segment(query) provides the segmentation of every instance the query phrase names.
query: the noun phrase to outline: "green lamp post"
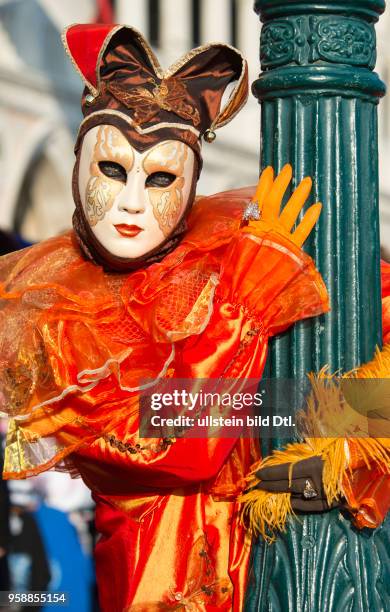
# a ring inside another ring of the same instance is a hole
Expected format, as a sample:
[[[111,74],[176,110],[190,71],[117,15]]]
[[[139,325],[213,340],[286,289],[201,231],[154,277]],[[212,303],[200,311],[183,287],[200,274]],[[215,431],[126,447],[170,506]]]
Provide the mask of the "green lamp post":
[[[261,105],[262,121],[261,166],[272,165],[278,171],[287,161],[293,165],[296,183],[309,174],[314,182],[312,201],[322,201],[324,205],[318,228],[304,247],[315,260],[330,293],[331,312],[314,320],[302,322],[272,342],[267,374],[273,378],[304,378],[308,371],[317,371],[327,363],[332,371],[346,371],[372,358],[376,347],[381,344],[381,312],[379,248],[377,104],[386,89],[374,70],[376,58],[375,23],[384,9],[384,0],[256,0],[255,9],[263,23],[260,50],[262,73],[252,88]],[[306,516],[291,522],[286,534],[279,535],[276,543],[268,545],[259,540],[255,545],[245,610],[249,611],[344,612],[378,612],[390,609],[390,581],[388,576],[390,564],[390,522],[373,532],[359,532],[337,510],[326,514]],[[263,441],[263,453],[268,454],[286,441],[275,439]]]

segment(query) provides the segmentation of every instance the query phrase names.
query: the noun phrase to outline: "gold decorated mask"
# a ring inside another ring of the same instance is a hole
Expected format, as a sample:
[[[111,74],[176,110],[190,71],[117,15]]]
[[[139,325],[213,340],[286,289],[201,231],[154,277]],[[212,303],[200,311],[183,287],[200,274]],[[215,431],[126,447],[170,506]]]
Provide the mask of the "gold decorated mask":
[[[176,140],[164,141],[140,154],[116,127],[109,125],[102,125],[93,128],[85,135],[82,146],[79,170],[79,188],[84,213],[93,233],[102,246],[114,256],[126,258],[139,258],[162,244],[176,227],[182,217],[192,193],[193,175],[196,168],[194,154],[191,148],[184,143]]]

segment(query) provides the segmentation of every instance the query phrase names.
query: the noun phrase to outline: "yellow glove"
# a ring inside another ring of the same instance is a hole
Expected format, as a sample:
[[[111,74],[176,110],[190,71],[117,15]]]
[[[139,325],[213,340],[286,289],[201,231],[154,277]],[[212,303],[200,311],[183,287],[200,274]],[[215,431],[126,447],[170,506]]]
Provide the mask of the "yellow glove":
[[[295,190],[281,212],[281,207],[284,195],[292,179],[292,165],[286,164],[274,181],[273,167],[268,166],[261,174],[253,201],[258,205],[261,216],[259,221],[251,220],[241,231],[254,234],[267,232],[273,229],[299,246],[302,246],[318,220],[322,207],[322,203],[316,203],[309,207],[304,216],[293,232],[291,231],[311,191],[312,181],[310,177],[304,178]]]

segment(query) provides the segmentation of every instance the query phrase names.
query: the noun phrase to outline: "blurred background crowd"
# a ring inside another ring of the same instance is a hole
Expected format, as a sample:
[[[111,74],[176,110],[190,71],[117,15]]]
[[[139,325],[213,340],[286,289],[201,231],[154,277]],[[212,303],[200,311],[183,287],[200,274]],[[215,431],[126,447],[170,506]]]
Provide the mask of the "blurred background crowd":
[[[0,255],[47,238],[70,228],[72,212],[71,177],[73,165],[73,144],[81,116],[79,105],[82,83],[65,54],[60,38],[62,28],[74,22],[113,22],[129,24],[139,29],[149,38],[163,66],[167,66],[191,48],[207,42],[219,40],[239,47],[248,59],[251,79],[255,79],[259,69],[259,42],[260,24],[252,9],[253,0],[60,0],[0,0]],[[98,610],[93,570],[92,553],[95,536],[93,529],[93,506],[89,492],[80,480],[52,472],[27,481],[0,482],[0,589],[68,591],[71,597],[69,611],[86,612]],[[204,146],[204,168],[197,192],[205,194],[255,183],[258,172],[260,116],[257,101],[252,96],[240,117],[219,132],[215,144]],[[379,123],[381,227],[383,253],[390,244],[390,173],[385,170],[390,162],[390,98],[381,102]],[[384,80],[390,80],[390,12],[381,18],[378,28],[378,70]],[[1,453],[3,453],[6,422],[0,421]]]

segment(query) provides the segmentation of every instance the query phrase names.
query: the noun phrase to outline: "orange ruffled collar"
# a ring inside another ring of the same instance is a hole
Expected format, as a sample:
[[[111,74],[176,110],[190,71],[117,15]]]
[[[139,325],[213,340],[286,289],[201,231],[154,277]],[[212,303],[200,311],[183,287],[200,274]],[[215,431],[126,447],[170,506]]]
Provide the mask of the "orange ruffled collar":
[[[0,362],[6,375],[2,378],[0,392],[0,409],[25,420],[35,409],[50,410],[54,402],[62,399],[69,393],[82,393],[85,399],[100,380],[114,375],[122,392],[139,392],[139,380],[163,376],[174,356],[174,341],[199,332],[206,325],[224,251],[239,227],[243,209],[253,195],[253,187],[198,199],[189,218],[189,230],[179,246],[159,263],[130,274],[105,273],[102,268],[84,259],[77,247],[71,232],[2,258],[0,262],[0,297],[3,306],[0,312]]]

